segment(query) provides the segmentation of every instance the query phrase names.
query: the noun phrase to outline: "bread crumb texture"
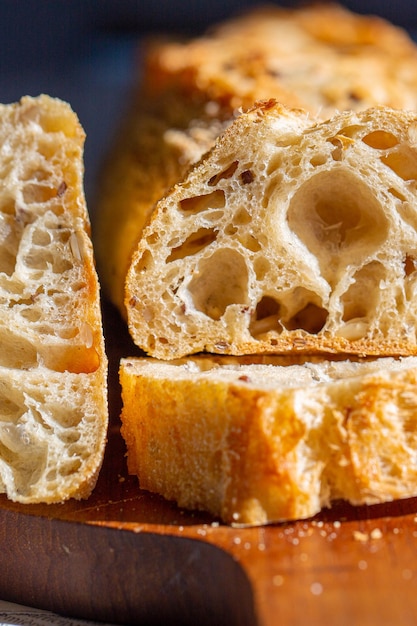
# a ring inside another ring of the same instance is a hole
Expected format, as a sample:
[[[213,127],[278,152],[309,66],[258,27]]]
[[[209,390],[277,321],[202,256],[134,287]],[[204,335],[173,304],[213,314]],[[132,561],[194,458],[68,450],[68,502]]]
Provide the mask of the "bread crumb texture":
[[[106,376],[107,364],[104,348],[97,276],[94,268],[89,222],[83,191],[83,155],[84,133],[75,114],[67,104],[47,96],[25,97],[18,104],[0,105],[0,472],[0,490],[13,500],[21,502],[58,502],[71,497],[86,497],[94,486],[102,460],[107,424]]]
[[[133,256],[126,283],[126,305],[130,330],[135,342],[151,356],[168,360],[201,351],[229,354],[308,352],[384,355],[416,355],[417,221],[417,114],[383,107],[339,113],[326,122],[316,122],[306,113],[267,100],[241,115],[218,140],[214,147],[168,195],[158,203]]]

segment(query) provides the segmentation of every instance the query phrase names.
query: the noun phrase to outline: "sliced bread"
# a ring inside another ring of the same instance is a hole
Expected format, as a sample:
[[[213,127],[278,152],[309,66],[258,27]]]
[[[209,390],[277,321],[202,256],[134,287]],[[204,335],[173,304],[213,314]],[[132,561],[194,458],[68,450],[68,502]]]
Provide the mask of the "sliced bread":
[[[107,395],[107,361],[104,346],[98,283],[93,257],[89,222],[83,190],[83,160],[84,132],[75,114],[65,102],[45,96],[23,98],[18,104],[0,105],[0,473],[0,491],[13,500],[24,503],[45,502],[61,502],[71,497],[82,498],[89,496],[95,484],[103,458],[108,422]]]
[[[139,477],[140,486],[176,502],[182,507],[205,510],[227,523],[256,525],[311,517],[336,500],[342,499],[355,505],[378,503],[417,495],[417,469],[415,459],[417,443],[417,358],[365,360],[307,359],[300,357],[259,357],[255,359],[206,356],[167,362],[148,358],[122,359],[120,373],[123,395],[122,432],[127,444],[129,471]]]
[[[383,356],[416,354],[417,260],[417,114],[380,107],[360,112],[345,112],[312,126],[307,114],[267,101],[240,116],[218,140],[215,146],[167,196],[159,202],[133,256],[126,283],[126,305],[130,332],[136,344],[153,358],[172,359],[202,351],[235,355],[263,353],[340,353]]]

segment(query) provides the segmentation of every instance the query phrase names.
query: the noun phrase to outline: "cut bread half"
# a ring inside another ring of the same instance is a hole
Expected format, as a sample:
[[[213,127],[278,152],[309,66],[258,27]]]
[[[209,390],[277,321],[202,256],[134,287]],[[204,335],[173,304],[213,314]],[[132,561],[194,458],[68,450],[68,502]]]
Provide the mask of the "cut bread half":
[[[13,500],[24,503],[45,502],[60,502],[72,497],[83,498],[89,495],[95,484],[103,458],[108,422],[107,395],[107,360],[104,347],[98,282],[94,264],[89,222],[83,190],[83,149],[85,135],[75,114],[65,102],[45,96],[23,98],[18,104],[0,105],[0,473],[0,491]]]
[[[172,359],[202,351],[235,355],[263,353],[336,353],[387,356],[416,354],[417,260],[417,113],[378,107],[360,112],[344,112],[327,121],[312,125],[307,113],[288,109],[270,100],[241,115],[218,139],[214,147],[156,207],[135,251],[126,282],[126,305],[130,332],[136,345],[155,358]]]
[[[275,6],[257,7],[219,24],[203,35],[184,41],[155,37],[141,47],[136,75],[132,76],[133,87],[125,117],[109,153],[101,179],[94,226],[95,244],[103,288],[124,314],[123,287],[131,255],[155,202],[163,196],[213,144],[215,139],[241,110],[245,110],[259,100],[273,98],[288,106],[304,108],[313,117],[327,118],[342,110],[362,110],[375,105],[417,110],[417,46],[405,31],[378,17],[361,15],[335,4],[325,3],[288,9]]]
[[[417,469],[415,457],[417,442],[417,358],[361,360],[304,359],[300,357],[260,357],[256,359],[206,356],[166,362],[148,358],[122,359],[120,370],[123,397],[122,432],[127,444],[129,472],[138,476],[141,488],[155,492],[187,508],[206,510],[226,523],[255,525],[312,517],[335,500],[342,499],[355,505],[385,502],[395,499],[417,496]]]

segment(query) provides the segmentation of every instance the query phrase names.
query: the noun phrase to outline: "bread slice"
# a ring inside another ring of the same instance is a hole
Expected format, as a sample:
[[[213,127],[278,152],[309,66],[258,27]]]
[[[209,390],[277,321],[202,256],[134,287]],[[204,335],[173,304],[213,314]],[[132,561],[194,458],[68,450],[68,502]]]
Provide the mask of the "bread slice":
[[[347,112],[334,116],[331,120],[311,126],[307,115],[269,101],[240,116],[217,141],[213,150],[158,204],[134,254],[126,283],[126,303],[130,331],[135,343],[154,358],[171,359],[203,351],[234,355],[264,353],[340,353],[383,356],[416,354],[417,258],[416,214],[417,144],[417,114],[380,107],[357,113]]]
[[[213,144],[215,139],[241,110],[245,110],[259,100],[273,98],[288,106],[305,108],[311,116],[325,119],[344,109],[360,110],[378,105],[417,110],[417,46],[406,32],[378,17],[361,15],[334,4],[326,4],[286,9],[274,6],[253,9],[219,24],[203,35],[184,41],[155,38],[142,46],[137,74],[132,79],[134,86],[125,118],[112,146],[101,179],[94,226],[95,246],[103,288],[124,315],[123,287],[131,255],[155,202],[163,196]]]
[[[108,423],[107,394],[107,360],[104,348],[98,281],[94,265],[89,223],[83,191],[83,157],[84,133],[75,114],[66,103],[43,95],[36,98],[24,97],[18,104],[0,105],[0,473],[0,491],[13,500],[24,503],[63,501],[71,497],[86,498],[94,486],[102,462]]]
[[[206,356],[167,362],[146,358],[122,359],[120,370],[123,397],[122,432],[127,444],[129,472],[138,475],[140,486],[177,502],[181,507],[206,510],[226,523],[255,525],[311,517],[336,500],[343,499],[355,505],[378,503],[417,495],[417,472],[415,460],[417,441],[417,358],[361,360],[304,359],[300,357],[259,357],[255,359]]]

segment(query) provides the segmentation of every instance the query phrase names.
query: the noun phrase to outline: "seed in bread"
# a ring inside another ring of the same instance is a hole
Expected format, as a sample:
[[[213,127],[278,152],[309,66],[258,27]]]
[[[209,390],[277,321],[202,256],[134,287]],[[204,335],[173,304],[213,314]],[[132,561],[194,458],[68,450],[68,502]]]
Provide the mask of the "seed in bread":
[[[107,360],[104,348],[98,282],[94,264],[89,222],[83,190],[83,148],[85,135],[76,116],[65,102],[45,96],[23,98],[18,104],[0,105],[0,465],[0,491],[13,500],[24,503],[64,501],[71,497],[80,498],[89,496],[95,484],[103,458],[108,419],[106,378]]]
[[[120,370],[123,400],[122,432],[127,444],[129,472],[138,476],[141,487],[175,501],[182,507],[206,510],[226,523],[256,525],[311,517],[340,498],[355,505],[377,503],[417,496],[417,475],[415,457],[417,442],[417,358],[378,358],[374,360],[310,359],[293,356],[250,359],[243,357],[206,356],[167,362],[149,358],[123,359]]]
[[[312,126],[308,115],[268,101],[240,116],[217,141],[213,150],[157,206],[135,252],[126,283],[126,303],[130,332],[136,344],[154,358],[171,359],[202,351],[235,355],[265,353],[342,353],[383,356],[416,354],[417,258],[417,114],[380,107],[360,112],[346,112]]]

